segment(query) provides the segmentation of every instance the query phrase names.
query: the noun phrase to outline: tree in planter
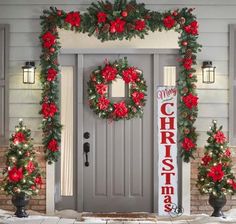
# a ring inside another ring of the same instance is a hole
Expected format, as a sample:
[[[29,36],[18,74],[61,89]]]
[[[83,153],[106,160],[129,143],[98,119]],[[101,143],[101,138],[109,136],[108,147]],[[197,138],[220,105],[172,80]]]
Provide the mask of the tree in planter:
[[[30,129],[27,129],[24,125],[22,120],[20,120],[18,125],[15,128],[15,133],[13,133],[9,140],[10,146],[8,151],[6,154],[6,166],[3,172],[3,181],[2,183],[3,189],[8,195],[12,195],[12,202],[17,208],[15,215],[18,217],[26,217],[28,216],[25,210],[25,206],[28,204],[30,195],[37,195],[42,184],[42,175],[41,170],[36,160],[32,142],[31,133]]]
[[[208,135],[207,144],[205,147],[205,151],[204,156],[201,161],[201,164],[198,168],[199,173],[198,176],[197,185],[201,194],[210,194],[209,203],[214,209],[212,216],[223,216],[223,213],[220,211],[226,202],[225,196],[229,194],[234,194],[236,191],[236,181],[231,169],[232,165],[231,153],[228,143],[224,134],[222,131],[222,126],[219,128],[217,128],[217,122],[213,120],[213,124],[210,129],[207,133]]]

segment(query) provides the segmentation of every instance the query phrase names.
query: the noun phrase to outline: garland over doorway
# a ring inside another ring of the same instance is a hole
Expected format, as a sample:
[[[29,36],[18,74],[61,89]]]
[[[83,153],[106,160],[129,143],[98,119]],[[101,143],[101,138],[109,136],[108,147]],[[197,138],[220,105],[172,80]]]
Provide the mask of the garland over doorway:
[[[42,116],[43,143],[45,147],[46,159],[49,164],[58,160],[60,154],[59,147],[61,139],[61,129],[59,105],[59,88],[58,83],[59,65],[57,60],[60,48],[59,38],[57,28],[75,31],[76,32],[88,33],[89,36],[95,36],[102,41],[121,40],[126,39],[131,40],[135,37],[144,38],[151,31],[174,30],[180,34],[179,39],[179,60],[180,71],[177,83],[179,95],[179,110],[178,127],[180,139],[180,145],[181,155],[185,162],[189,162],[193,155],[196,149],[196,145],[197,135],[195,130],[194,123],[197,117],[198,105],[198,98],[196,92],[196,86],[197,78],[194,74],[195,70],[192,66],[196,64],[196,55],[202,46],[197,43],[198,33],[198,24],[195,17],[192,13],[193,9],[186,8],[166,11],[162,13],[153,11],[146,9],[144,4],[137,4],[135,0],[127,2],[126,0],[116,0],[112,3],[108,1],[92,3],[85,13],[82,14],[77,11],[68,12],[52,7],[48,10],[44,10],[41,19],[42,32],[40,38],[42,46],[41,65],[41,73],[40,78],[42,85],[42,96],[40,113]]]

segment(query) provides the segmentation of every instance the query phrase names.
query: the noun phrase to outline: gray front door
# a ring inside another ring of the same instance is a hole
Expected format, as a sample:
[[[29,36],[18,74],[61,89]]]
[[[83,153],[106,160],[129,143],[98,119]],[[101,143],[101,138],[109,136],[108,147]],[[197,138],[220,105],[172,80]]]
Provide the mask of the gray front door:
[[[134,211],[153,212],[153,125],[153,60],[152,55],[148,54],[130,55],[117,55],[113,54],[105,55],[96,55],[84,55],[84,124],[84,132],[90,132],[90,138],[83,141],[90,143],[90,151],[88,155],[89,167],[84,166],[84,211],[103,212],[109,212],[113,211],[122,212],[130,212]],[[143,119],[138,118],[130,120],[118,121],[111,122],[100,118],[89,109],[87,95],[87,82],[93,70],[99,65],[103,64],[106,57],[110,62],[125,56],[127,56],[129,64],[142,70],[148,86],[147,99]]]

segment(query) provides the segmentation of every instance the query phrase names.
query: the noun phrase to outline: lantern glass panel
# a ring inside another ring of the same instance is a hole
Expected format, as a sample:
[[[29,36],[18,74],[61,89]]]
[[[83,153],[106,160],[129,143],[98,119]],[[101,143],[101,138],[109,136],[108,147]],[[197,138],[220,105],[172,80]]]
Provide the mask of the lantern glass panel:
[[[203,83],[214,83],[215,81],[215,67],[210,67],[206,68],[203,68]]]
[[[35,83],[35,73],[34,75],[35,71],[35,68],[33,67],[29,68],[23,68],[23,82],[26,83],[31,84]]]

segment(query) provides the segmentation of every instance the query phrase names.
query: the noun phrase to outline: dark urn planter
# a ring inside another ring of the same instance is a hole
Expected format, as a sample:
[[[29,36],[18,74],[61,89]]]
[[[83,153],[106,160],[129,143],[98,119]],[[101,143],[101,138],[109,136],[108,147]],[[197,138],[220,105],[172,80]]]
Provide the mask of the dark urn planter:
[[[224,215],[222,211],[221,211],[224,206],[225,206],[226,202],[227,201],[225,196],[220,196],[222,197],[215,196],[211,194],[209,198],[209,203],[213,208],[214,210],[211,216],[216,217],[224,217]]]
[[[30,197],[24,193],[16,193],[16,194],[12,196],[12,201],[13,205],[17,208],[16,209],[15,215],[20,218],[27,217],[28,217],[28,214],[26,212],[26,208],[25,208],[29,203],[29,201]]]

